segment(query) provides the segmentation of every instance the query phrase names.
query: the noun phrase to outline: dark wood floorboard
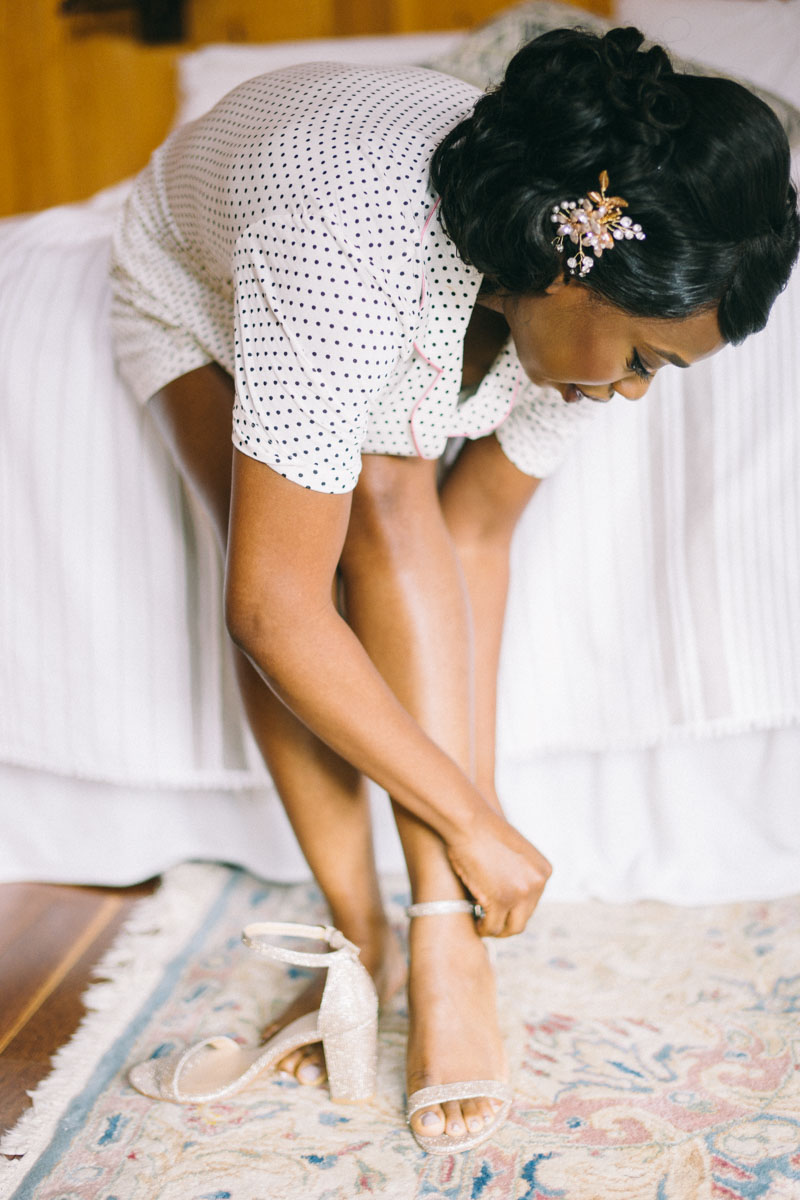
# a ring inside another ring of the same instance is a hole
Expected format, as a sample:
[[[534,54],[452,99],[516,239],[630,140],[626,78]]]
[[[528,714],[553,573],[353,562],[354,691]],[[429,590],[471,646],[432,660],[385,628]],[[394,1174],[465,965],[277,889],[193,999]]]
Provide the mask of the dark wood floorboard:
[[[33,883],[0,885],[0,1132],[13,1126],[30,1101],[27,1094],[48,1074],[53,1053],[71,1038],[85,1012],[81,998],[91,981],[92,970],[116,936],[135,902],[155,889],[158,881],[152,880],[130,888],[75,887]]]

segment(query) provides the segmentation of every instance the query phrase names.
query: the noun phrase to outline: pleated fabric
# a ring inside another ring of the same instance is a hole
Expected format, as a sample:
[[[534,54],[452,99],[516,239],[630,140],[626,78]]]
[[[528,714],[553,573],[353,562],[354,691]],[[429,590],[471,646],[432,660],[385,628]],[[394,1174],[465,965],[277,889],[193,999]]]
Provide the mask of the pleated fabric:
[[[500,733],[503,752],[517,759],[545,750],[619,748],[652,745],[677,736],[721,734],[797,723],[800,708],[800,358],[800,276],[795,274],[764,332],[686,371],[665,367],[643,402],[632,404],[617,396],[558,472],[541,485],[517,535],[502,679]]]
[[[86,778],[174,786],[245,786],[266,777],[262,767],[251,770],[221,615],[221,568],[211,532],[183,487],[147,415],[128,396],[115,374],[108,335],[108,267],[110,235],[118,208],[118,192],[107,201],[58,209],[0,224],[0,560],[0,660],[3,679],[0,712],[0,756],[7,761]]]

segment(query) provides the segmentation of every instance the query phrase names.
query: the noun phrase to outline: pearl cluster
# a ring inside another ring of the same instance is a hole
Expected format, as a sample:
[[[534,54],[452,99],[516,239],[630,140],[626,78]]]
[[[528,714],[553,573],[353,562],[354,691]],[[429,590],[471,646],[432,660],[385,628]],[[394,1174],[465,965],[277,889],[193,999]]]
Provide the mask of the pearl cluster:
[[[599,177],[600,191],[589,192],[588,197],[573,201],[566,201],[554,207],[550,218],[558,227],[553,243],[560,253],[564,248],[564,240],[567,236],[572,243],[578,246],[577,254],[567,259],[567,265],[572,275],[586,276],[594,265],[596,259],[586,252],[585,247],[589,247],[597,258],[601,257],[604,250],[613,248],[615,241],[627,239],[645,240],[641,225],[622,215],[622,209],[627,207],[627,201],[617,196],[607,197],[606,193],[609,183],[607,171],[602,171]]]

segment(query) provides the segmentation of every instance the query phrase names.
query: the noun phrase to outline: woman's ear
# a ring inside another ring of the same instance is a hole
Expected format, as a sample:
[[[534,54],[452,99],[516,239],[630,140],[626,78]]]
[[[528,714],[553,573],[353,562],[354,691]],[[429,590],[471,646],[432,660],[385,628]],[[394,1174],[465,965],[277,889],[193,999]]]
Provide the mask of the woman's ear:
[[[551,282],[545,289],[545,294],[552,295],[558,294],[561,291],[568,286],[571,276],[567,275],[558,277]]]
[[[493,292],[486,294],[479,291],[476,302],[480,306],[502,314],[504,310],[505,303],[508,297],[507,293],[503,292]]]

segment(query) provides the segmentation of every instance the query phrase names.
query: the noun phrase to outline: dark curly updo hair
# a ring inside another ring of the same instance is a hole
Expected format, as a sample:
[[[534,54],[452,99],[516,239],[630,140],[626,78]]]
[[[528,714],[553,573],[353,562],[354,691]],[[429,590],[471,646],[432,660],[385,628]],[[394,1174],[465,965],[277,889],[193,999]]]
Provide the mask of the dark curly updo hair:
[[[552,208],[597,188],[600,172],[608,171],[610,192],[628,200],[630,217],[644,228],[647,240],[623,240],[602,256],[579,283],[627,312],[640,317],[679,318],[715,306],[724,340],[736,344],[765,325],[772,304],[788,280],[800,243],[796,192],[790,181],[790,151],[783,128],[771,109],[747,89],[728,79],[676,74],[663,48],[640,49],[644,36],[634,28],[619,28],[601,37],[575,29],[554,30],[525,45],[512,60],[500,87],[479,99],[472,113],[449,133],[434,153],[430,175],[441,197],[440,220],[464,260],[485,275],[485,288],[535,295],[564,274],[566,255],[553,246]]]

